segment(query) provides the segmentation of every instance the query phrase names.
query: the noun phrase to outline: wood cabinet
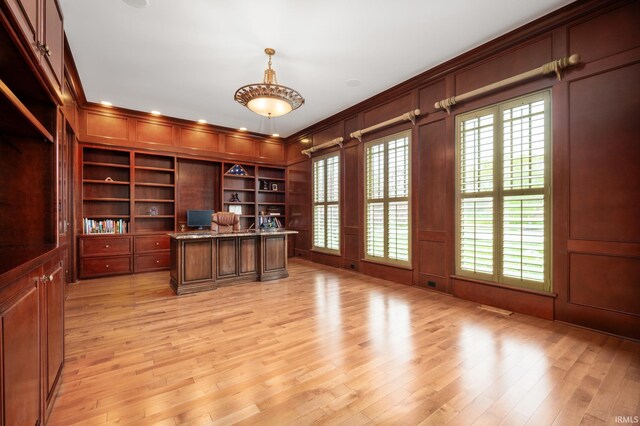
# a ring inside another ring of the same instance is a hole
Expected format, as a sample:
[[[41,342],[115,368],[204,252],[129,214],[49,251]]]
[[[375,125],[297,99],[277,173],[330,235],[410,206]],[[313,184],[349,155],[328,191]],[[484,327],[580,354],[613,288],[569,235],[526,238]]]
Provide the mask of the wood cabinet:
[[[30,48],[41,67],[43,74],[50,83],[60,101],[64,63],[64,40],[62,11],[57,0],[7,0],[7,4],[17,26],[23,36],[25,42]]]
[[[39,332],[40,327],[39,314],[41,308],[39,294],[39,281],[37,277],[24,276],[2,291],[7,297],[8,306],[2,310],[0,314],[2,321],[2,351],[1,356],[3,361],[2,372],[2,401],[4,420],[4,425],[33,425],[38,424],[40,417],[40,382],[39,373],[40,355]]]
[[[44,327],[46,330],[42,335],[44,340],[43,345],[46,358],[44,371],[45,377],[43,383],[46,384],[45,391],[47,406],[50,406],[51,401],[62,370],[64,359],[64,290],[65,286],[64,275],[63,262],[58,262],[52,269],[45,272],[41,279],[42,292],[44,296],[44,308],[45,318]]]
[[[81,236],[79,239],[79,255],[80,259],[79,274],[81,278],[87,278],[107,275],[126,274],[133,272],[132,258],[133,250],[132,237],[127,235],[117,236],[96,236]]]
[[[62,249],[57,249],[27,264],[28,268],[17,268],[18,273],[14,275],[15,270],[0,274],[0,359],[0,417],[2,425],[33,425],[46,423],[46,414],[52,409],[64,361],[64,264],[62,260],[64,254]]]
[[[147,235],[145,236],[134,236],[134,248],[135,252],[134,261],[134,268],[135,272],[144,272],[167,269],[169,266],[169,235]]]
[[[57,239],[67,231],[61,225],[67,216],[58,210],[61,194],[65,191],[64,184],[55,182],[59,174],[69,169],[57,164],[57,154],[65,150],[65,146],[59,147],[62,122],[56,105],[61,103],[60,84],[63,73],[63,40],[62,17],[57,0],[6,0],[0,8],[0,146],[0,180],[4,183],[0,191],[0,326],[0,423],[4,425],[33,425],[45,423],[45,412],[52,407],[64,356],[64,273],[64,238]]]
[[[43,13],[43,26],[41,36],[41,63],[48,78],[53,84],[57,91],[61,92],[64,69],[64,47],[63,16],[62,11],[57,0],[44,0],[43,3],[44,8]]]

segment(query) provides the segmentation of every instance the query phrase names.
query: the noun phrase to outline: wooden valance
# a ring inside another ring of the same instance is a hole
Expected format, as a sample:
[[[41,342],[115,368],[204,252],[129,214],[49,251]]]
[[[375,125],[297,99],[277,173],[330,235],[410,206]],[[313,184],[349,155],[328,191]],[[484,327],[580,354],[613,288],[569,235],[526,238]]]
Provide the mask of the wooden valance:
[[[444,99],[435,103],[434,106],[437,109],[443,109],[450,113],[452,106],[461,102],[466,101],[520,82],[552,73],[557,75],[558,80],[561,80],[561,70],[568,67],[576,65],[580,62],[580,56],[577,54],[572,54],[571,56],[552,61],[534,69],[480,88],[474,90],[463,94]]]

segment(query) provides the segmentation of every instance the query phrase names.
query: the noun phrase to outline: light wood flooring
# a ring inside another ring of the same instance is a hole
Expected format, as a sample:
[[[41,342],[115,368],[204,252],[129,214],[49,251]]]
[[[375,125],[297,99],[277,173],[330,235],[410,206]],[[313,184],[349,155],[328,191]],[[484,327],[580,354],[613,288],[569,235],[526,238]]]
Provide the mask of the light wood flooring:
[[[177,297],[170,291],[167,272],[88,280],[70,288],[66,306],[66,362],[60,391],[48,424],[52,425],[121,423],[175,425],[240,424],[421,424],[530,425],[616,424],[616,416],[640,416],[640,344],[570,326],[516,314],[509,317],[479,309],[476,304],[448,296],[294,259],[290,264],[290,278],[266,283],[249,283],[198,294]]]

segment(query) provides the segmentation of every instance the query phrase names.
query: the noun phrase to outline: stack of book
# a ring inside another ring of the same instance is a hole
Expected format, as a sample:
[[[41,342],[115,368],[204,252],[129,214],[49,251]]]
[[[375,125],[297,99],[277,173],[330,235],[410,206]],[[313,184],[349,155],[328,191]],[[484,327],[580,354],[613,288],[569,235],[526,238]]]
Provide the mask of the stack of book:
[[[84,218],[83,221],[83,230],[84,234],[123,234],[128,232],[128,222],[122,219],[116,220],[109,219],[99,220],[88,219]]]

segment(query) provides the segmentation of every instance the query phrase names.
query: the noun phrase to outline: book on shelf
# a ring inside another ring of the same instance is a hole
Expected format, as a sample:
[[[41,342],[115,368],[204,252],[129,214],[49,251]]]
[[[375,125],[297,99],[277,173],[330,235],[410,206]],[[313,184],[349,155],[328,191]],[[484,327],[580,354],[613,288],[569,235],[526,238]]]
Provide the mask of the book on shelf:
[[[128,232],[128,222],[122,219],[108,219],[98,220],[83,218],[83,234],[124,234]]]
[[[282,228],[282,224],[280,220],[276,217],[272,217],[271,215],[266,215],[268,216],[263,216],[259,217],[259,228],[263,229],[276,228]]]

